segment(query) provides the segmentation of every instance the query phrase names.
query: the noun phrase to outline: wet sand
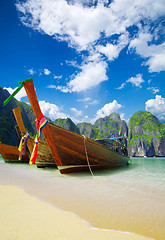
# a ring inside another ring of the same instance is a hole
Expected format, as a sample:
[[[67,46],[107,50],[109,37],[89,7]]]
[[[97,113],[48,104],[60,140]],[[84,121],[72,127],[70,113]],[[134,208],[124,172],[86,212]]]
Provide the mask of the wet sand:
[[[105,230],[93,228],[85,221],[81,219],[73,213],[61,210],[57,208],[52,205],[41,200],[24,192],[24,190],[18,187],[11,185],[0,185],[0,232],[1,240],[31,240],[35,239],[46,240],[66,240],[71,239],[75,240],[88,239],[93,240],[91,239],[114,240],[140,240],[151,239],[132,233],[109,230]]]

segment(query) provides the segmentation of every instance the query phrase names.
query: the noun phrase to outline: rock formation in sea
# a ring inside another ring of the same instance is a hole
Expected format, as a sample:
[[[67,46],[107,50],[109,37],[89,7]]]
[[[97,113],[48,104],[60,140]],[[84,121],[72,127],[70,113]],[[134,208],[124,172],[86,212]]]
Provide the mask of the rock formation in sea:
[[[80,123],[77,125],[80,131],[80,133],[92,139],[109,138],[112,136],[116,137],[120,135],[128,134],[128,129],[127,125],[125,121],[120,119],[120,115],[116,113],[113,113],[103,118],[99,118],[93,125],[89,123]]]
[[[138,111],[130,118],[129,125],[128,147],[128,151],[130,156],[146,156],[150,157],[157,156],[165,156],[165,124],[161,123],[154,115],[149,112],[143,111]]]

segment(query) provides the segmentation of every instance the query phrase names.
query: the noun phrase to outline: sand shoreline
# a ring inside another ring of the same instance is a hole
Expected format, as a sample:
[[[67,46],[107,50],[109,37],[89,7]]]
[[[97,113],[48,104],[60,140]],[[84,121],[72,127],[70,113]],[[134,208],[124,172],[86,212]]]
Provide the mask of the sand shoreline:
[[[117,231],[97,229],[89,226],[89,223],[77,216],[73,213],[61,210],[46,202],[26,193],[22,188],[11,185],[0,185],[0,228],[0,233],[2,237],[2,240],[14,239],[21,240],[35,239],[46,240],[44,239],[50,240],[59,239],[63,240],[67,239],[98,239],[129,240],[137,240],[152,239],[142,236],[138,235],[134,233],[130,233]]]

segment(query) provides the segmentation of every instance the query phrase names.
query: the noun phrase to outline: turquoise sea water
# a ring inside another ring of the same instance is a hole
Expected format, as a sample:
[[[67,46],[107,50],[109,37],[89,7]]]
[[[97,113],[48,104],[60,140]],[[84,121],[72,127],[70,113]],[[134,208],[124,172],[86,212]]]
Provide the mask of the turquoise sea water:
[[[110,170],[95,171],[93,176],[89,173],[78,173],[67,175],[63,175],[59,174],[58,170],[54,168],[39,169],[34,165],[11,163],[5,163],[0,156],[0,184],[12,184],[22,188],[28,193],[64,210],[74,212],[83,219],[89,222],[91,226],[99,228],[117,230],[121,231],[132,232],[155,239],[161,240],[165,239],[165,229],[164,225],[165,219],[165,158],[132,158],[128,167],[121,168]]]

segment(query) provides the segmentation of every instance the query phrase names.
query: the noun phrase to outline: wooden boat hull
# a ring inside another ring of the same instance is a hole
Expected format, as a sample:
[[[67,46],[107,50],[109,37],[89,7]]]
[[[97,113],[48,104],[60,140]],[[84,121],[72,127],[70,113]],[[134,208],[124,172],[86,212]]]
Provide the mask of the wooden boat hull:
[[[70,173],[74,171],[80,171],[92,169],[112,168],[127,165],[128,161],[128,156],[122,155],[116,152],[109,149],[101,144],[94,141],[88,138],[86,138],[80,135],[48,123],[43,129],[43,133],[57,165],[60,172],[63,173]],[[36,117],[37,118],[42,114],[37,98],[34,87],[32,79],[25,81],[24,83],[24,87],[30,102],[33,110]]]
[[[58,167],[61,173],[69,173],[79,171],[89,171],[91,167],[92,170],[99,169],[112,168],[124,166],[128,164],[128,156],[122,155],[90,139],[75,133],[54,125],[49,124],[50,130],[53,136],[53,138],[56,143],[56,148],[60,157],[61,161],[61,167],[59,164]]]
[[[36,164],[38,168],[51,167],[57,167],[52,155],[46,142],[39,140],[38,147],[38,151],[37,158],[35,164]],[[34,144],[34,140],[32,137],[33,142]]]
[[[19,156],[19,152],[17,147],[1,143],[0,144],[0,153],[5,162],[21,162],[25,163],[29,162],[29,157],[27,153],[24,153],[26,154],[22,156],[22,160],[18,160]]]
[[[56,167],[56,163],[55,162],[52,155],[46,142],[44,141],[39,140],[38,148],[38,152],[36,161],[35,164],[38,165],[36,166],[41,168],[48,167]],[[18,125],[22,136],[27,132],[23,123],[23,122],[20,109],[18,106],[17,108],[13,109],[13,112]],[[33,150],[34,144],[35,143],[34,140],[35,140],[34,137],[30,136],[30,137],[27,141],[27,146],[30,153],[31,156]]]

